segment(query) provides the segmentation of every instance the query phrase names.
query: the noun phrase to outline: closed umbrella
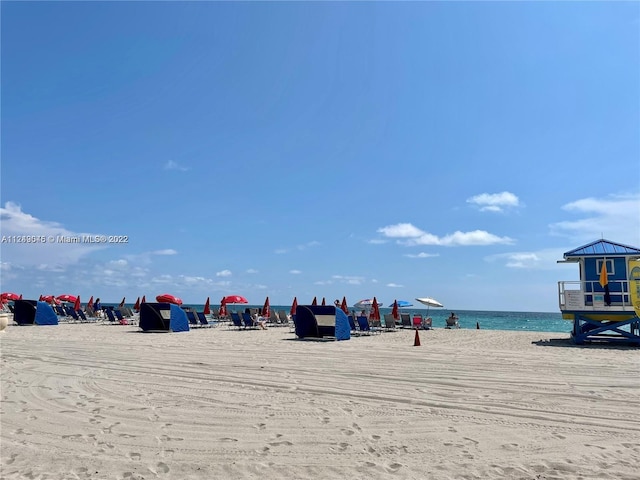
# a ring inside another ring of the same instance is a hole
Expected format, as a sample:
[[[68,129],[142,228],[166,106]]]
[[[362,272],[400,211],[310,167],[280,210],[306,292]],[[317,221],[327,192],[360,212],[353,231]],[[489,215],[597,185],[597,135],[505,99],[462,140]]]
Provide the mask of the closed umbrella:
[[[399,312],[398,310],[399,308],[397,300],[393,302],[392,315],[395,320],[398,320],[399,318]]]
[[[346,298],[344,295],[342,301],[341,305],[341,309],[345,312],[344,313],[348,315],[349,313]]]
[[[77,297],[74,303],[74,311],[79,311],[81,308],[80,296],[77,296]]]
[[[119,308],[123,308],[125,305],[125,300],[126,296],[125,298],[124,296],[122,300],[118,306]]]
[[[311,305],[316,306],[317,304],[317,297],[314,296],[313,300]]]
[[[221,305],[219,311],[219,316],[224,317],[228,315],[227,311],[225,298],[224,296],[221,300]]]
[[[136,312],[140,310],[140,297],[138,297],[135,304],[133,308]]]
[[[87,304],[87,308],[88,310],[92,310],[93,308],[93,302],[94,304],[93,296],[91,296],[88,303]]]
[[[210,308],[210,299],[211,298],[207,297],[203,312],[205,315],[209,315],[211,313]]]
[[[324,298],[323,296],[321,304],[322,306],[326,306],[325,296]]]
[[[267,295],[262,311],[262,316],[266,318],[269,318],[270,316],[270,305],[269,298]]]
[[[379,304],[376,299],[375,296],[372,303],[372,309],[369,318],[373,320],[380,320]]]
[[[297,314],[296,313],[298,303],[297,301],[297,297],[294,297],[294,299],[291,308],[290,313],[292,317]]]

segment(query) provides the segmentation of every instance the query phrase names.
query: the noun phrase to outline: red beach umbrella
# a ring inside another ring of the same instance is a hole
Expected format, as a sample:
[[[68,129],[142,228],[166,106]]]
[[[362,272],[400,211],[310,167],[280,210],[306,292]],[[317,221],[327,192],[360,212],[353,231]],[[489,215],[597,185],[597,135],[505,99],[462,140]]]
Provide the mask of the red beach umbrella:
[[[127,297],[123,297],[123,298],[119,305],[117,306],[120,308],[124,307],[125,305],[125,298]]]
[[[39,297],[38,301],[42,301],[43,300],[42,296],[43,298],[42,293]]]
[[[291,308],[290,313],[292,316],[297,314],[296,313],[298,303],[297,301],[297,297],[294,297],[294,299]]]
[[[41,301],[49,303],[58,305],[61,303],[60,300],[59,300],[52,295],[41,295]]]
[[[396,320],[400,319],[399,318],[398,304],[397,300],[394,300],[394,302],[392,312],[393,318]]]
[[[23,295],[21,294],[20,293],[19,300],[22,300],[23,299]]]
[[[87,304],[87,309],[92,309],[93,307],[94,299],[93,301],[93,296],[91,296],[88,303]]]
[[[75,295],[65,294],[64,294],[56,297],[57,300],[65,302],[75,303],[77,298]]]
[[[156,296],[156,300],[160,303],[170,303],[178,305],[182,305],[183,301],[179,298],[170,294],[165,293],[160,295]]]
[[[146,303],[146,297],[144,294],[141,301],[141,303]]]
[[[267,295],[262,311],[262,315],[267,318],[270,317],[270,305],[269,298]]]
[[[2,302],[5,303],[8,301],[13,301],[18,300],[22,298],[22,296],[15,293],[9,292],[5,292],[1,294]]]
[[[230,295],[224,297],[224,303],[227,304],[249,304],[248,300],[244,297],[239,295]]]
[[[140,307],[140,297],[138,297],[135,304],[134,303],[134,307],[133,307],[135,311],[139,311]]]
[[[77,297],[74,303],[74,311],[79,311],[81,308],[80,296],[77,296]]]
[[[207,297],[203,312],[205,315],[209,315],[211,313],[210,306],[210,299],[211,298]]]
[[[380,319],[379,305],[376,299],[376,297],[373,298],[372,308],[369,319],[381,320]]]
[[[341,304],[341,308],[344,313],[348,315],[349,313],[346,298],[346,296],[343,296],[343,299]]]
[[[317,304],[317,299],[314,295],[314,298],[312,302],[312,305],[316,306]]]
[[[326,306],[325,296],[324,298],[323,296],[321,304],[322,306]]]
[[[221,300],[221,305],[219,311],[219,315],[222,316],[226,316],[228,315],[226,305],[226,300],[225,302],[226,297],[223,297]]]

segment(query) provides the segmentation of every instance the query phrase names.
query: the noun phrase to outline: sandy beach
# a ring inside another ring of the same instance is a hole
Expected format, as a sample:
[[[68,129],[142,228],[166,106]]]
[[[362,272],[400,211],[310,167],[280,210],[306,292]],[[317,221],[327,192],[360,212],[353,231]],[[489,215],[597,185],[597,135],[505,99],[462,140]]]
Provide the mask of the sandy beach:
[[[47,327],[10,325],[0,335],[1,359],[1,479],[377,479],[637,479],[640,471],[640,348],[573,347],[566,334],[477,330],[436,330],[420,332],[421,346],[414,347],[414,331],[407,330],[354,338],[348,341],[300,341],[285,327],[240,332],[221,327],[171,334],[143,334],[130,325],[63,324]]]

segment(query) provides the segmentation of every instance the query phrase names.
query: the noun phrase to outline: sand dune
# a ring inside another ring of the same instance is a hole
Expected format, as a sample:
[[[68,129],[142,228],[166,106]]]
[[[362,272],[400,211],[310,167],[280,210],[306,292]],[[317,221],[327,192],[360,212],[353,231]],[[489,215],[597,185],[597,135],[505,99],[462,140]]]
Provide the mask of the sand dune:
[[[563,334],[477,330],[437,330],[420,332],[421,346],[413,347],[414,331],[401,331],[337,342],[299,341],[285,328],[271,328],[266,331],[236,331],[218,327],[174,334],[141,334],[132,326],[79,324],[48,327],[8,327],[0,336],[2,368],[1,437],[1,479],[377,479],[637,479],[640,468],[640,348],[574,347]]]

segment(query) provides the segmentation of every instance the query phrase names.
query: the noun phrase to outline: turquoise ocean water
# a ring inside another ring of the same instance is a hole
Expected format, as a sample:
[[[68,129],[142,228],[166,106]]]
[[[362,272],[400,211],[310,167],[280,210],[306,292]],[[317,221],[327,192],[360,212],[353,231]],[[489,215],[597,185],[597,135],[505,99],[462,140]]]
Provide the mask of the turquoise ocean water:
[[[476,311],[472,310],[455,310],[461,328],[470,329],[475,329],[478,323],[481,329],[498,330],[554,332],[570,333],[572,326],[572,322],[563,320],[560,313],[537,312]],[[438,309],[430,309],[428,314],[432,319],[433,328],[444,328],[447,318],[452,310]],[[261,308],[263,305],[229,305],[228,310],[242,311],[246,308]],[[402,312],[411,314],[415,313],[425,315],[428,310],[420,308],[404,308]],[[291,305],[272,305],[271,309],[290,311]],[[203,310],[205,304],[184,304],[199,311]],[[381,317],[384,313],[391,313],[391,308],[380,308]],[[211,305],[212,311],[219,308],[219,305]],[[103,304],[103,306],[110,305],[118,304]],[[133,303],[126,305],[132,307]]]

